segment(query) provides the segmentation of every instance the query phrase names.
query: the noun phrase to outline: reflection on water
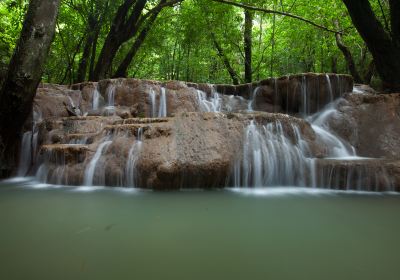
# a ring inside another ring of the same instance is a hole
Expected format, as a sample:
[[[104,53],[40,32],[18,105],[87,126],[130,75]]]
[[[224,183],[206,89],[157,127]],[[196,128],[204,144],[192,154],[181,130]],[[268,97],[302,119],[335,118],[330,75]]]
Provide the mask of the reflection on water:
[[[89,188],[69,188],[41,185],[39,189],[31,188],[37,186],[28,181],[15,180],[0,184],[0,279],[308,279],[397,279],[400,274],[398,263],[400,256],[400,196],[392,194],[351,193],[309,189],[284,188],[205,191],[157,192],[129,189]]]

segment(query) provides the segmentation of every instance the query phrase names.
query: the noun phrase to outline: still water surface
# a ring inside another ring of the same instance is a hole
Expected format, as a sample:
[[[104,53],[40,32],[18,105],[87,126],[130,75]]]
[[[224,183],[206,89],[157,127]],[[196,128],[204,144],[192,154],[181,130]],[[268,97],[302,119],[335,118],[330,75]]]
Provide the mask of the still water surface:
[[[400,196],[395,194],[346,193],[298,189],[242,190],[160,192],[114,189],[66,188],[47,188],[27,182],[0,183],[0,279],[228,279],[325,279],[373,279],[400,280]]]

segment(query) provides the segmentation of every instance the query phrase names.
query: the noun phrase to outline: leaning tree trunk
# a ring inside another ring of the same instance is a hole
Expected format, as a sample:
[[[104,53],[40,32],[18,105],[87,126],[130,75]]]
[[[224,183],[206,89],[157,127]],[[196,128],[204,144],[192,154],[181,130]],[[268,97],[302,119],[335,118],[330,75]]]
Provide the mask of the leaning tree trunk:
[[[128,69],[132,61],[136,55],[145,40],[159,13],[159,11],[153,14],[148,20],[138,36],[136,37],[135,41],[127,54],[119,66],[117,70],[114,75],[115,78],[122,77],[126,77],[127,75]],[[162,1],[160,2],[164,2],[166,1]]]
[[[342,52],[345,59],[346,65],[350,73],[353,77],[355,82],[358,83],[363,83],[363,81],[358,71],[357,70],[356,65],[351,52],[347,46],[343,43],[342,37],[340,33],[335,33],[336,43],[341,52]],[[339,24],[337,20],[335,20],[334,23],[337,29],[339,29]]]
[[[5,177],[10,176],[16,164],[16,157],[20,134],[23,126],[31,113],[32,109],[33,100],[35,96],[37,87],[40,81],[50,46],[54,36],[56,20],[60,3],[60,0],[31,0],[25,17],[21,34],[14,53],[11,59],[7,77],[0,92],[0,177]]]
[[[238,75],[231,65],[221,46],[219,45],[218,41],[217,41],[214,33],[211,33],[211,38],[213,42],[215,48],[216,48],[218,56],[220,57],[226,68],[232,80],[232,82],[234,85],[238,85],[239,83],[239,77]]]
[[[397,24],[398,20],[396,16],[392,16],[392,25],[393,27],[392,38],[386,33],[382,25],[378,20],[375,15],[368,0],[343,0],[349,12],[353,23],[363,39],[366,43],[373,57],[376,69],[383,83],[383,87],[388,91],[396,91],[400,90],[400,49],[398,45],[399,40],[397,32]],[[394,1],[389,1],[393,4],[390,6],[392,15],[396,15],[400,14],[400,5],[398,5],[398,0]]]
[[[88,21],[88,28],[82,56],[80,60],[76,78],[74,82],[79,83],[83,82],[86,78],[86,76],[88,61],[90,58],[90,53],[93,46],[93,43],[95,39],[97,26],[99,23],[95,17],[94,15],[90,15]]]
[[[130,0],[125,0],[125,2],[119,6],[118,10],[115,16],[110,30],[100,53],[94,72],[94,80],[100,80],[106,78],[107,72],[111,67],[115,57],[122,44],[127,41],[135,35],[141,22],[140,18],[147,2],[146,0],[140,0],[136,1]],[[130,14],[128,15],[129,10],[131,5],[134,5]]]

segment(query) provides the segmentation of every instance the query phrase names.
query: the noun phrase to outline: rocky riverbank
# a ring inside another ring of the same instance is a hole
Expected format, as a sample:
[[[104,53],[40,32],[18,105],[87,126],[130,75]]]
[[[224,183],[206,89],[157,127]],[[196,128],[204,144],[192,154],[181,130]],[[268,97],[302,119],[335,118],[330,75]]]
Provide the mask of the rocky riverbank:
[[[39,88],[35,99],[32,119],[27,124],[21,149],[19,175],[35,174],[40,181],[56,184],[124,186],[157,189],[272,186],[279,185],[382,191],[400,190],[400,156],[397,147],[400,147],[400,94],[376,95],[359,89],[353,92],[353,82],[351,76],[330,74],[303,74],[262,81],[258,83],[236,86],[151,81],[131,79],[104,80],[97,83],[86,83],[74,85],[70,87],[46,84]]]

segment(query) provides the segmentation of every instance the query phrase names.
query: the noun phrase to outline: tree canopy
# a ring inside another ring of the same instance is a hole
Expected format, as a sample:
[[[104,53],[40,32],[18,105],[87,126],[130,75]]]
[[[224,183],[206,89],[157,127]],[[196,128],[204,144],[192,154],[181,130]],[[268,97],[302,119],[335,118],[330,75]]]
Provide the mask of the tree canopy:
[[[252,80],[301,72],[331,72],[350,73],[346,58],[338,46],[334,30],[338,31],[342,44],[346,46],[354,61],[355,66],[361,77],[368,71],[372,58],[366,45],[354,26],[344,3],[339,0],[318,1],[314,0],[253,0],[246,1],[186,0],[182,1],[82,0],[62,0],[56,27],[56,34],[43,75],[43,81],[47,82],[67,84],[81,81],[120,76],[162,80],[175,79],[198,82],[223,83],[232,83],[232,74],[237,76],[238,82],[250,81],[249,77],[245,78],[246,49],[245,32],[245,10],[251,13],[250,29],[251,58],[251,76]],[[22,26],[22,20],[28,5],[28,1],[5,0],[0,3],[0,61],[3,72],[11,56]],[[384,27],[390,32],[390,17],[388,1],[375,1],[370,1],[375,12]]]

